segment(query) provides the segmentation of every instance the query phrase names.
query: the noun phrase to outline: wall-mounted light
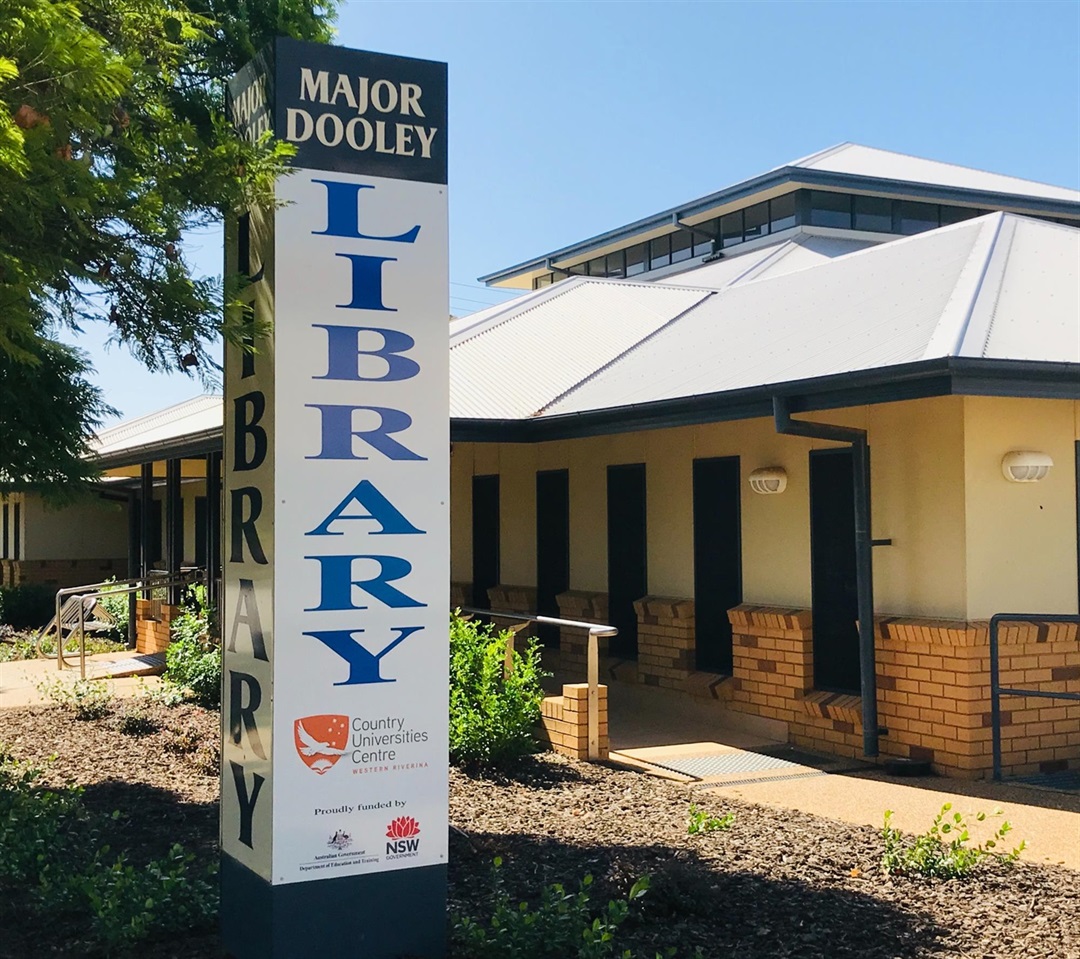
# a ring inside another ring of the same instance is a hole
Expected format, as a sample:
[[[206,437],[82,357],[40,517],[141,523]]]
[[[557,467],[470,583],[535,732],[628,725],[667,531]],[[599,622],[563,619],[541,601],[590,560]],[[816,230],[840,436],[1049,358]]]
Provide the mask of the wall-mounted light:
[[[1011,482],[1023,483],[1028,482],[1036,482],[1043,479],[1048,473],[1053,464],[1052,458],[1046,453],[1035,451],[1012,451],[1004,455],[1001,465],[1004,477]]]
[[[787,477],[786,470],[781,467],[767,467],[753,470],[749,477],[749,484],[754,492],[765,495],[782,493],[787,487]]]

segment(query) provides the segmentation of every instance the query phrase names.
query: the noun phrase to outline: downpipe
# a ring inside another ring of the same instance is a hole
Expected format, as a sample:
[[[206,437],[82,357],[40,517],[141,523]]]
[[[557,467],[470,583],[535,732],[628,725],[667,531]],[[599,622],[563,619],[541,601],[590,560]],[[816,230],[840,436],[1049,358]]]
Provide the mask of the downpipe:
[[[864,755],[869,758],[878,757],[879,745],[874,628],[872,539],[870,525],[870,480],[868,439],[866,430],[792,419],[785,396],[773,396],[774,421],[776,433],[848,443],[852,448],[859,644],[860,652],[860,680],[864,749]]]

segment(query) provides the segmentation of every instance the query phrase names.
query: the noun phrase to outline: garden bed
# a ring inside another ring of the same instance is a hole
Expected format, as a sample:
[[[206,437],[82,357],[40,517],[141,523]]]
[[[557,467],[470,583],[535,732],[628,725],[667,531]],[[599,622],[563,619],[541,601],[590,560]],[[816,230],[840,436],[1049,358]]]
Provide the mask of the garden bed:
[[[478,917],[491,903],[492,859],[502,857],[501,881],[514,897],[533,900],[543,884],[559,881],[573,889],[586,873],[595,877],[592,896],[597,904],[626,894],[635,879],[649,873],[652,887],[619,931],[619,944],[651,959],[656,950],[676,946],[679,956],[736,957],[903,959],[910,957],[993,957],[997,959],[1077,959],[1080,955],[1080,873],[1025,863],[988,869],[973,879],[950,881],[890,879],[880,874],[881,839],[877,830],[725,800],[632,772],[579,764],[547,754],[523,761],[514,777],[487,777],[451,772],[451,842],[451,906]],[[107,840],[137,863],[164,854],[173,842],[181,842],[206,863],[213,861],[217,834],[217,780],[212,764],[218,732],[218,714],[193,707],[140,706],[157,730],[138,737],[120,732],[118,714],[78,723],[56,706],[0,710],[0,741],[14,757],[42,763],[55,753],[42,782],[84,785],[86,806],[103,811],[121,810]],[[30,916],[18,890],[0,896],[0,958],[93,957],[83,925]],[[218,959],[222,954],[211,931],[142,945],[131,955],[183,959]],[[735,812],[731,828],[688,836],[687,816],[692,801],[713,813]]]

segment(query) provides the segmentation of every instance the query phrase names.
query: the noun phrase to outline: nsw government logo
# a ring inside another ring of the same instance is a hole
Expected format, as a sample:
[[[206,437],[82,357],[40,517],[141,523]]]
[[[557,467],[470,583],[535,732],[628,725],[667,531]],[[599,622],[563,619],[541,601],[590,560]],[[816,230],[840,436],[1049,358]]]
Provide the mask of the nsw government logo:
[[[390,840],[386,844],[386,860],[416,857],[418,853],[420,828],[417,820],[410,816],[401,816],[389,823],[386,830],[386,837]]]
[[[325,714],[309,716],[294,721],[294,743],[297,753],[303,762],[316,773],[322,775],[332,768],[347,751],[349,728],[349,718],[344,715]]]

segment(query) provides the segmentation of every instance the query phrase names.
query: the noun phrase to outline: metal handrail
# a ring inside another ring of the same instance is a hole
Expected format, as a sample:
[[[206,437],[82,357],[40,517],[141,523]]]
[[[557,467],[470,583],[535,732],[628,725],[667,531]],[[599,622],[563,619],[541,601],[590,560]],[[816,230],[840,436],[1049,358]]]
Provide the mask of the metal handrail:
[[[568,620],[535,614],[527,614],[510,611],[463,607],[460,611],[472,615],[486,616],[497,619],[509,619],[542,624],[584,629],[588,631],[587,656],[587,685],[588,759],[595,760],[600,759],[599,738],[599,670],[598,637],[618,636],[618,629],[610,625]],[[511,660],[513,634],[508,641],[507,662]]]
[[[999,651],[998,627],[1001,622],[1080,624],[1080,615],[1061,614],[1057,615],[1001,613],[990,617],[989,629],[992,743],[993,757],[993,780],[1000,781],[1002,777],[1001,722],[1000,699],[1002,695],[1025,696],[1040,698],[1080,701],[1080,693],[1054,692],[1000,686]]]
[[[79,619],[78,624],[80,671],[80,678],[86,679],[85,625],[86,604],[89,599],[95,601],[106,595],[128,595],[146,590],[196,584],[204,579],[204,570],[192,569],[174,576],[135,578],[65,588],[57,591],[55,599],[55,621],[58,669],[70,668],[64,657],[64,643],[62,613],[65,598],[79,596]],[[39,644],[47,633],[44,629],[38,640]]]

